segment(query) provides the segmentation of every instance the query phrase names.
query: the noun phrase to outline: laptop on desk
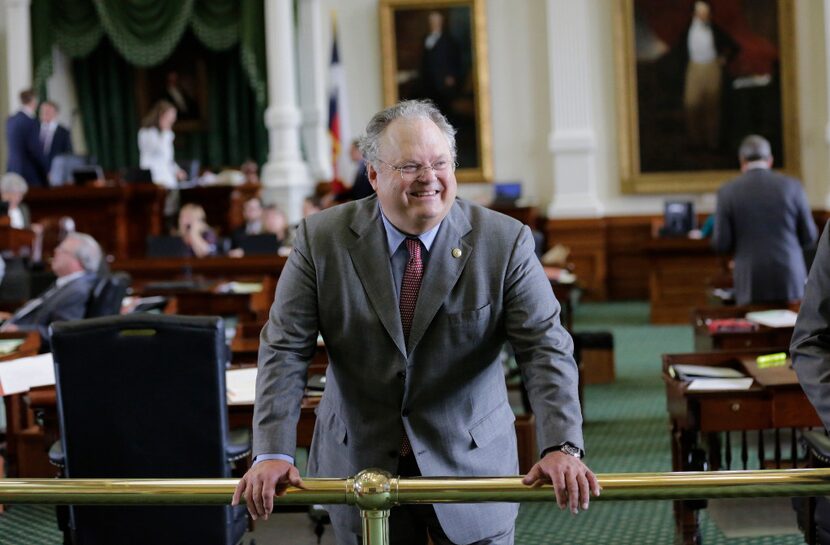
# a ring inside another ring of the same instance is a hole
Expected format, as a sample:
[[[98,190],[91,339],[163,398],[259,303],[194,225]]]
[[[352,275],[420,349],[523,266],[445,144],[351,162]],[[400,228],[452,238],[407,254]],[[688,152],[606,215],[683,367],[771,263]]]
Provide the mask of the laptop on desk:
[[[174,258],[187,257],[189,254],[187,246],[180,236],[154,236],[152,235],[147,237],[147,246],[146,257],[151,257],[160,258],[158,257]]]
[[[274,234],[261,234],[257,235],[248,235],[241,239],[238,246],[243,250],[245,255],[276,255],[280,246],[279,242]]]

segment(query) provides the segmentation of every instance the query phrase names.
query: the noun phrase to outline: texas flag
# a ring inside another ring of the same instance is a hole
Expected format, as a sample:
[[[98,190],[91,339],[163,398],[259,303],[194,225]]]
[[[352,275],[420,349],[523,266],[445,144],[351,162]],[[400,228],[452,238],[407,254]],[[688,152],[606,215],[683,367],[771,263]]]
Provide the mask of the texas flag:
[[[332,49],[329,76],[329,131],[332,143],[333,177],[333,189],[336,194],[344,189],[342,179],[350,172],[351,160],[349,154],[351,138],[348,119],[348,102],[346,92],[345,72],[341,63],[337,43],[337,30],[336,19],[333,14],[332,43]]]

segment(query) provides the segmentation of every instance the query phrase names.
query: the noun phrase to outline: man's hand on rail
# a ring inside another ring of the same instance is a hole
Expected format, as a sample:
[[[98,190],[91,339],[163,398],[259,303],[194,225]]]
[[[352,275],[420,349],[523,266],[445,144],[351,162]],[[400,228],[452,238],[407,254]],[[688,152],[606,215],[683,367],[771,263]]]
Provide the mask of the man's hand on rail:
[[[525,485],[533,485],[552,484],[556,495],[557,503],[561,509],[569,508],[573,514],[577,514],[580,508],[584,510],[588,510],[590,493],[599,497],[601,489],[594,473],[579,459],[559,451],[549,453],[531,468],[522,481]]]
[[[262,516],[266,521],[273,509],[274,495],[280,496],[284,495],[288,485],[303,488],[303,483],[298,470],[294,465],[282,460],[267,460],[257,463],[249,469],[239,482],[235,490],[231,505],[238,505],[244,497],[248,511],[254,520]]]

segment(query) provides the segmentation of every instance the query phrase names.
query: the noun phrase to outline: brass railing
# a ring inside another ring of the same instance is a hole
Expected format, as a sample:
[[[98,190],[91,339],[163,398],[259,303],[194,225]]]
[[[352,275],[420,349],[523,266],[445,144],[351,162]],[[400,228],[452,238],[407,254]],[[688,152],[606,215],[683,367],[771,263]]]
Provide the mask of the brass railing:
[[[531,487],[521,484],[521,477],[471,478],[397,478],[383,471],[369,469],[347,479],[304,479],[304,489],[289,487],[286,494],[274,502],[279,505],[344,504],[357,505],[362,515],[364,544],[384,545],[388,543],[388,511],[393,505],[418,503],[530,502],[555,500],[551,486]],[[652,473],[604,474],[598,476],[603,493],[592,501],[635,500],[683,500],[712,498],[821,496],[830,494],[830,469]],[[193,505],[219,505],[230,503],[237,479],[0,479],[0,504],[67,504],[154,505],[186,504]]]

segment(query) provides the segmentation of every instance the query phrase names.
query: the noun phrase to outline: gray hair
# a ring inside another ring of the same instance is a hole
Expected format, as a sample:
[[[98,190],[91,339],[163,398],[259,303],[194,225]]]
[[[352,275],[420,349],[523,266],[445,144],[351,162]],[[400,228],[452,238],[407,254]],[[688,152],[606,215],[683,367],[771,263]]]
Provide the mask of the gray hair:
[[[365,134],[360,137],[358,145],[361,152],[366,161],[376,164],[379,158],[379,151],[380,139],[386,129],[394,120],[403,118],[410,119],[415,119],[419,118],[428,119],[434,122],[444,135],[449,146],[453,163],[456,159],[456,143],[455,139],[456,129],[449,123],[447,119],[431,101],[425,100],[407,100],[398,103],[375,114],[367,125]]]
[[[65,240],[73,239],[79,242],[74,254],[86,272],[91,273],[97,273],[99,269],[102,258],[102,251],[99,245],[94,238],[89,235],[82,233],[74,232],[67,235]]]
[[[772,156],[770,143],[763,137],[759,135],[749,135],[742,140],[738,154],[739,160],[747,162],[770,159]]]
[[[0,192],[5,193],[17,193],[25,195],[28,190],[28,186],[24,178],[18,174],[13,172],[9,172],[0,177]]]

